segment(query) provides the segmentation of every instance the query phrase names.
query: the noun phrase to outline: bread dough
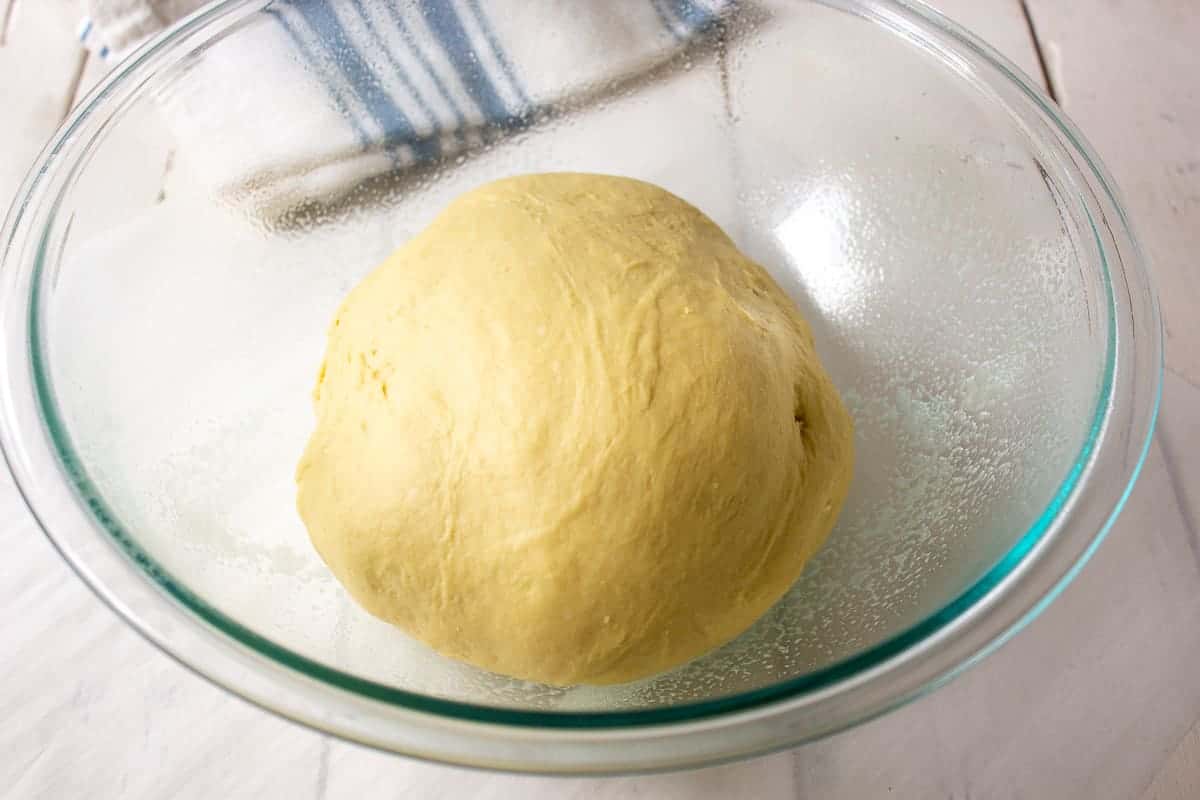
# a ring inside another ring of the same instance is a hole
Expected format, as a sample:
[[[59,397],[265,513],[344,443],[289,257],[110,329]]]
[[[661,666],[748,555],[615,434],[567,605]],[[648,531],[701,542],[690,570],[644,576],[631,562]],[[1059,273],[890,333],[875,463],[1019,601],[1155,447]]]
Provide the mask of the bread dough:
[[[703,213],[661,188],[631,179],[589,174],[541,174],[496,181],[463,195],[350,293],[335,316],[314,396],[318,422],[298,469],[299,511],[321,556],[361,606],[447,655],[505,675],[558,685],[622,683],[668,669],[716,647],[745,630],[789,588],[833,527],[852,474],[852,422],[818,359],[809,328],[785,293]]]

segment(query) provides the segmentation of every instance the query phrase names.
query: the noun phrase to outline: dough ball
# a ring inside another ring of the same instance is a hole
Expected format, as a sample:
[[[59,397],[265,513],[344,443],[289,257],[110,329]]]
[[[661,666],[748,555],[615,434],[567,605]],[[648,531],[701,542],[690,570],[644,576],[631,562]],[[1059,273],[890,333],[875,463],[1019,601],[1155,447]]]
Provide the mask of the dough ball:
[[[298,469],[299,511],[322,558],[362,607],[447,655],[498,673],[556,685],[621,683],[669,669],[722,644],[744,631],[790,587],[834,525],[852,474],[852,422],[817,357],[809,329],[786,294],[702,212],[660,188],[636,180],[589,174],[539,174],[500,180],[463,195],[351,292],[336,315],[314,396],[318,422]]]

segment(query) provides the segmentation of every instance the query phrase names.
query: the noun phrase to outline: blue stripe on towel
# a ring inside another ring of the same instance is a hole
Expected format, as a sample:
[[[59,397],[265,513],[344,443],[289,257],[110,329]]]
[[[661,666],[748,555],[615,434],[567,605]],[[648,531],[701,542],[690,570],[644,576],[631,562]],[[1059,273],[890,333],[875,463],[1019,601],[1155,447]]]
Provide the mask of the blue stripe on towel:
[[[449,3],[438,0],[417,0],[426,21],[462,81],[464,87],[483,113],[487,122],[508,127],[516,121],[514,114],[509,111],[486,72],[474,54],[467,34],[456,12]]]
[[[432,138],[418,136],[409,119],[380,85],[371,68],[354,45],[341,23],[325,0],[287,0],[288,5],[296,9],[316,34],[327,54],[339,68],[352,90],[382,129],[386,145],[410,145],[420,160],[431,160],[437,157],[437,144]]]
[[[514,69],[506,53],[500,45],[490,21],[485,14],[478,0],[467,0],[467,4],[475,16],[489,46],[504,75],[517,96],[522,106],[522,111],[529,111],[532,107],[532,102],[517,77]]]
[[[429,118],[434,134],[440,130],[439,121],[435,113],[409,77],[407,72],[375,28],[361,0],[351,0],[353,6],[357,15],[361,20],[374,47],[380,52],[384,53],[389,63],[391,70],[407,92],[412,96],[417,107]]]
[[[371,139],[358,118],[351,111],[342,92],[329,79],[316,57],[293,24],[284,16],[281,10],[273,5],[263,10],[274,19],[291,39],[297,51],[308,66],[315,77],[322,82],[336,110],[350,125],[363,150],[369,149]]]
[[[385,145],[396,160],[398,147],[409,146],[418,160],[434,160],[440,155],[444,118],[440,118],[378,31],[361,0],[351,0],[352,8],[367,30],[369,50],[379,51],[403,88],[431,123],[433,135],[421,135],[397,100],[384,87],[352,36],[326,0],[276,0],[265,9],[289,36],[302,59],[325,88],[336,110],[345,118],[365,151],[375,140],[350,101],[357,100],[382,131]],[[416,5],[469,97],[483,114],[485,123],[508,128],[523,126],[533,105],[479,0],[464,0],[466,12],[473,16],[500,70],[494,75],[481,63],[453,0],[408,0]],[[678,43],[710,28],[721,16],[706,4],[690,0],[648,0],[661,24]],[[469,126],[465,111],[410,29],[394,0],[385,0],[384,7],[417,61],[453,115],[455,125],[447,130],[462,139]],[[497,86],[500,80],[510,87],[520,107],[510,109]],[[330,76],[329,63],[335,64],[342,80]],[[311,45],[302,27],[309,28],[316,46]],[[286,7],[295,11],[295,20],[284,13]]]
[[[451,110],[460,129],[466,125],[467,121],[465,115],[447,86],[429,60],[396,7],[394,0],[390,0],[384,4],[402,36],[419,63]]]
[[[682,37],[668,14],[663,0],[649,0],[661,24],[671,35],[677,41],[682,41]]]
[[[666,5],[685,25],[690,34],[704,31],[712,25],[716,18],[714,14],[708,9],[700,6],[691,0],[665,0]]]

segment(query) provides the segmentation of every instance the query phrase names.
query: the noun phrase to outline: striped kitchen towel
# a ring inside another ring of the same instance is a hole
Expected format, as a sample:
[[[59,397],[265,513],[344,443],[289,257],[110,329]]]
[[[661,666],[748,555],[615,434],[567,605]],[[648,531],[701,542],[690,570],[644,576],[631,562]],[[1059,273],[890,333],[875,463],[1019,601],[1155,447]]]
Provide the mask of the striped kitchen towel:
[[[738,0],[283,0],[274,0],[243,21],[237,36],[223,38],[193,61],[161,99],[178,144],[178,156],[193,165],[192,174],[211,183],[221,195],[272,218],[304,204],[337,199],[371,177],[455,157],[533,123],[543,114],[584,105],[593,97],[678,55],[690,42],[713,31]],[[84,43],[104,57],[117,60],[154,33],[204,4],[196,0],[89,0],[90,18],[83,27]]]

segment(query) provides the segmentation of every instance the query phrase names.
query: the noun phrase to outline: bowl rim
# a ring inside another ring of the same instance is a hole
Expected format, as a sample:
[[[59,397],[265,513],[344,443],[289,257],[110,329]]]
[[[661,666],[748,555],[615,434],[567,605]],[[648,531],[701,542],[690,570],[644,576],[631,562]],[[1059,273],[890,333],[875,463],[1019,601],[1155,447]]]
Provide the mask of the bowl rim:
[[[827,3],[943,37],[1001,74],[1035,106],[1075,163],[1109,307],[1104,376],[1086,441],[1050,503],[998,563],[950,603],[909,628],[842,661],[772,685],[724,697],[651,709],[589,712],[533,711],[468,703],[409,692],[337,670],[272,642],[207,604],[154,562],[137,544],[95,488],[71,442],[50,385],[42,339],[45,269],[50,257],[49,224],[105,124],[125,106],[154,71],[185,56],[186,46],[206,42],[271,0],[223,0],[192,15],[140,48],[88,95],[39,156],[0,231],[0,315],[10,336],[2,351],[7,378],[0,387],[0,445],[24,501],[50,541],[96,594],[150,641],[199,674],[277,713],[373,746],[456,763],[558,772],[669,768],[736,757],[795,744],[871,718],[937,686],[990,652],[1033,618],[1069,583],[1099,544],[1125,502],[1147,454],[1162,390],[1162,320],[1141,252],[1108,174],[1078,131],[1028,78],[990,47],[928,7],[906,0],[835,1]],[[707,741],[771,719],[789,724],[771,740],[751,736],[723,749],[712,743],[700,759],[686,754],[652,763],[614,750],[603,764],[567,752],[541,762],[536,754],[497,758],[416,744],[387,730],[399,720],[492,743],[519,730],[522,742],[541,749],[553,743],[628,745],[682,732]],[[1102,455],[1110,461],[1123,450],[1125,458],[1114,483],[1095,485]],[[817,722],[797,723],[807,712]],[[1087,504],[1089,524],[1079,528]]]

